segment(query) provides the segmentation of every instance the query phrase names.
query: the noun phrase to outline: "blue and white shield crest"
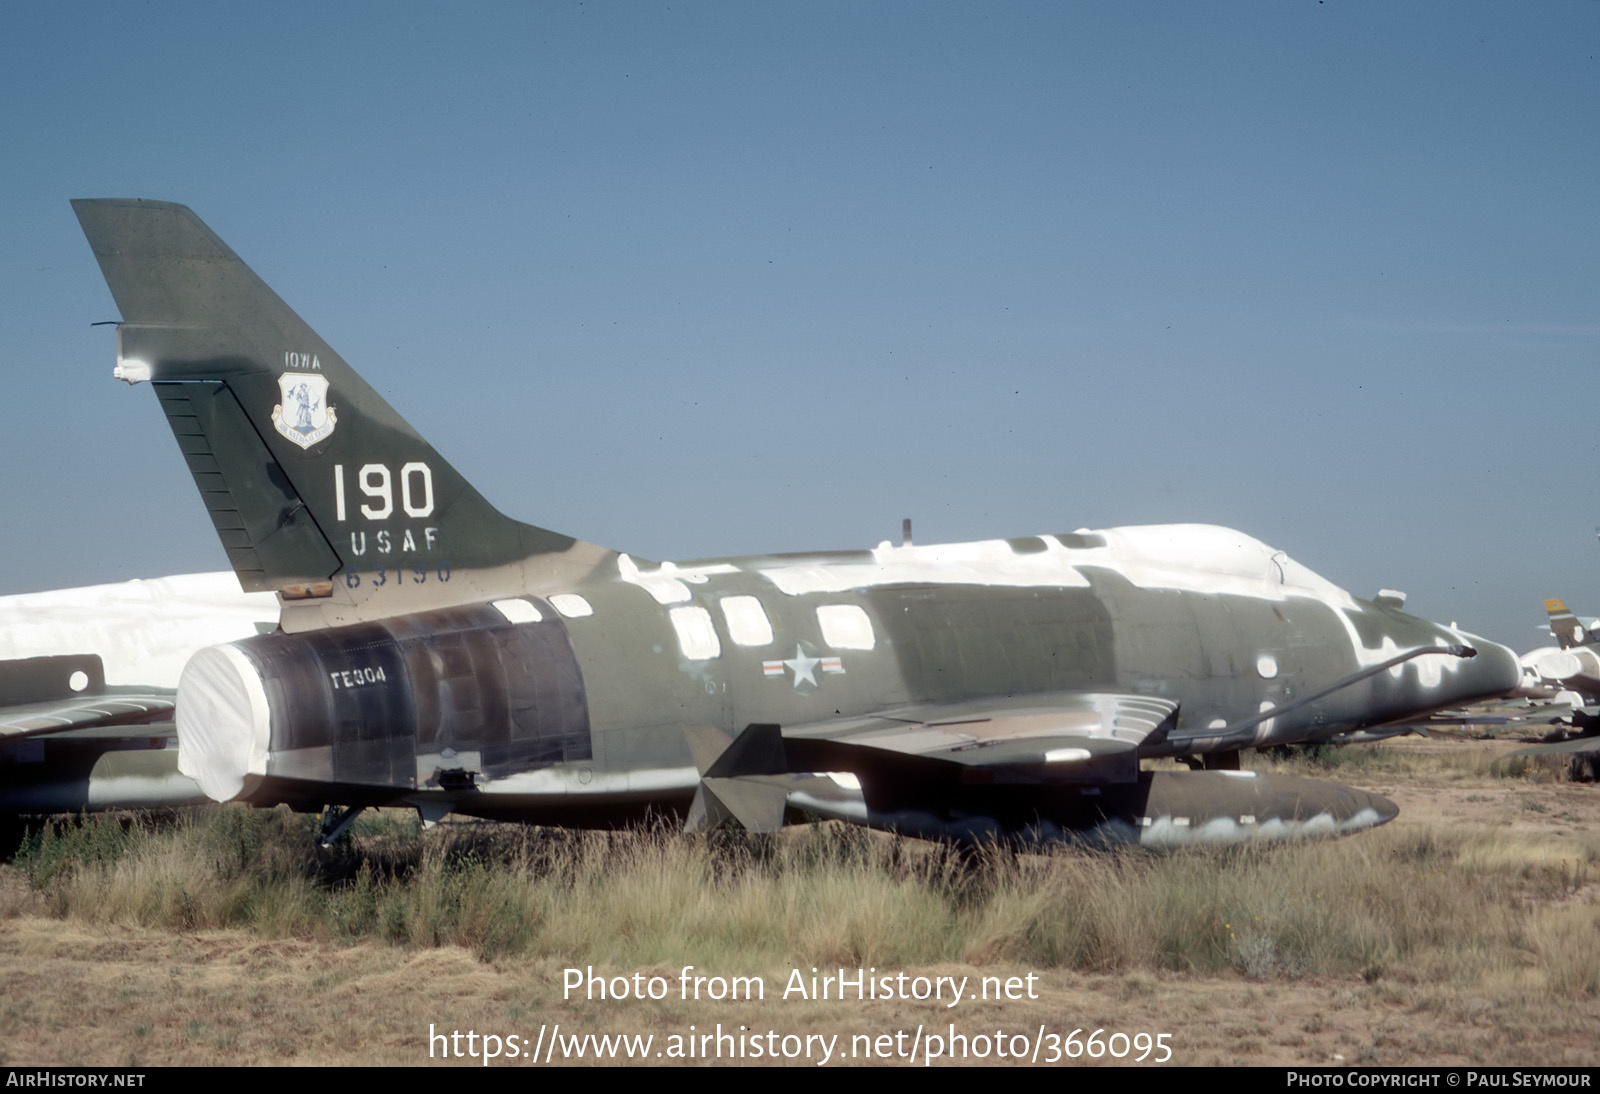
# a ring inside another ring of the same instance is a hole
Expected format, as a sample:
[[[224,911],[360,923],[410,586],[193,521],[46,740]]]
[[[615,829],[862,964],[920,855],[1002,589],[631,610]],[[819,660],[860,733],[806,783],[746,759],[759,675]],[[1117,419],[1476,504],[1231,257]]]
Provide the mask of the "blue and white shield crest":
[[[305,450],[331,435],[336,425],[335,409],[327,405],[328,382],[325,376],[314,373],[285,372],[278,380],[282,402],[273,408],[272,419],[276,430]]]

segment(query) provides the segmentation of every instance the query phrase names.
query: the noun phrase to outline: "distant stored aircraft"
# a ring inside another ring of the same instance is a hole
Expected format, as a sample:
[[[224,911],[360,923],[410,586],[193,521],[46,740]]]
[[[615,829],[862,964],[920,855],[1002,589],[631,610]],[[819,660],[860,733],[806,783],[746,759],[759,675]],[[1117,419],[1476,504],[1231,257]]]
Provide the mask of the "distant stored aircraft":
[[[1524,675],[1524,691],[1533,696],[1576,707],[1593,704],[1600,696],[1600,651],[1593,623],[1585,625],[1560,599],[1544,600],[1550,632],[1558,640],[1558,647],[1545,647],[1533,650],[1519,657]]]
[[[1396,814],[1386,799],[1314,780],[1237,771],[1238,750],[1368,728],[1510,690],[1520,675],[1511,651],[1349,594],[1246,534],[1200,525],[1118,528],[950,545],[654,563],[503,517],[185,206],[138,200],[91,200],[73,204],[119,308],[117,377],[151,382],[243,587],[278,594],[282,631],[205,647],[186,666],[177,689],[178,766],[213,799],[348,808],[324,821],[328,838],[360,807],[408,805],[430,821],[451,812],[559,825],[610,825],[656,812],[685,816],[691,828],[729,821],[767,831],[798,815],[833,817],[927,838],[1043,843],[1065,838],[1164,845],[1357,830]],[[1211,770],[1146,772],[1143,758],[1190,756]]]
[[[1593,736],[1600,728],[1600,717],[1595,708],[1600,702],[1600,621],[1582,622],[1560,599],[1545,600],[1551,634],[1558,640],[1558,647],[1543,647],[1524,654],[1519,659],[1523,672],[1523,684],[1518,693],[1549,705],[1548,709],[1560,712],[1560,722],[1571,727],[1583,736]],[[1553,716],[1536,719],[1547,722],[1557,721]]]
[[[1552,598],[1544,601],[1549,623],[1549,630],[1563,649],[1596,645],[1600,640],[1597,636],[1600,631],[1600,621],[1590,620],[1587,624],[1582,621],[1559,599]]]
[[[1600,621],[1583,622],[1558,598],[1544,601],[1551,632],[1560,646],[1540,648],[1520,656],[1524,682],[1517,693],[1532,699],[1535,705],[1521,722],[1538,726],[1545,734],[1543,742],[1504,757],[1508,761],[1535,760],[1565,764],[1571,778],[1600,778],[1600,672]]]
[[[207,800],[195,783],[177,772],[172,713],[180,671],[200,648],[275,630],[279,608],[271,593],[243,593],[235,576],[225,571],[0,597],[0,813],[74,812],[85,809],[168,806]]]

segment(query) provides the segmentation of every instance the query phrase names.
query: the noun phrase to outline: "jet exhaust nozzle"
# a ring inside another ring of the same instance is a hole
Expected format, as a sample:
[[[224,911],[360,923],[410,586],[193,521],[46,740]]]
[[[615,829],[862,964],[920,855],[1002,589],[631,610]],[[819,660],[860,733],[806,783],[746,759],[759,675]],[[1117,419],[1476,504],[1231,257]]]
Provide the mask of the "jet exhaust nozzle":
[[[262,805],[298,799],[292,783],[305,783],[302,793],[352,804],[376,804],[420,787],[469,790],[483,779],[591,757],[588,712],[581,673],[559,616],[548,607],[521,600],[515,623],[499,608],[485,605],[446,609],[303,634],[270,634],[203,649],[190,660],[179,681],[176,715],[180,769],[216,801],[243,798]]]

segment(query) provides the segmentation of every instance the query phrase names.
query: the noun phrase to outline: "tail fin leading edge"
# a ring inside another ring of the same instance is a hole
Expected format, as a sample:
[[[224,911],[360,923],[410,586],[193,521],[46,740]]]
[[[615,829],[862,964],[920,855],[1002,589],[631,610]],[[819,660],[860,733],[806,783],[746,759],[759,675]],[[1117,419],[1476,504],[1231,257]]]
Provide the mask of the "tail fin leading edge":
[[[132,382],[150,379],[241,583],[247,591],[286,591],[286,598],[325,597],[348,608],[333,615],[367,618],[515,591],[553,579],[573,581],[610,552],[503,516],[485,500],[187,207],[166,202],[110,199],[72,202],[120,312],[117,375]],[[391,581],[406,586],[401,598]]]

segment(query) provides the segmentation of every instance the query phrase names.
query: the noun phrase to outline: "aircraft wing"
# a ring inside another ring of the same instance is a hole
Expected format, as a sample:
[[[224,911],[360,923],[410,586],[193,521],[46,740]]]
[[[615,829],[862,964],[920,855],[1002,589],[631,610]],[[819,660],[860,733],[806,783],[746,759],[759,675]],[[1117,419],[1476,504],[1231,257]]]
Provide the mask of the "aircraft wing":
[[[868,824],[927,837],[983,841],[1026,830],[1043,842],[1082,837],[1090,842],[1168,847],[1298,831],[1332,833],[1383,822],[1396,814],[1394,804],[1372,794],[1297,777],[1250,771],[1141,772],[1140,750],[1160,745],[1177,722],[1179,707],[1173,700],[1142,695],[1084,692],[922,705],[808,726],[751,725],[705,769],[685,826],[692,831],[733,820],[754,832],[776,831],[789,811]]]
[[[81,809],[161,807],[195,803],[204,799],[198,787],[177,772],[174,725],[175,690],[150,686],[105,686],[101,658],[93,653],[0,659],[0,814],[74,812]]]
[[[168,688],[106,686],[101,658],[94,654],[74,654],[0,660],[0,740],[93,729],[138,725],[155,721],[169,721],[174,708],[175,692]]]
[[[1524,728],[1545,731],[1550,725],[1571,721],[1577,708],[1568,703],[1532,704],[1521,698],[1495,701],[1439,711],[1425,717],[1340,733],[1317,743],[1338,745],[1372,743],[1413,733],[1425,736],[1459,736],[1469,727],[1479,727],[1487,731],[1513,732]]]
[[[1137,780],[1140,747],[1161,741],[1177,721],[1178,704],[1167,699],[1087,691],[896,707],[876,714],[798,726],[752,725],[702,769],[707,778],[731,778],[799,772],[847,772],[906,789],[928,781],[953,780],[970,783],[1111,783]]]
[[[1116,778],[1105,765],[1136,768],[1141,745],[1159,743],[1177,722],[1177,703],[1149,696],[1098,692],[1084,692],[917,705],[892,709],[861,719],[785,729],[786,747],[797,756],[844,757],[852,750],[935,761],[966,769],[966,780],[1013,777],[1027,782]]]
[[[89,695],[73,701],[59,700],[0,706],[0,739],[12,739],[47,734],[57,734],[95,729],[141,726],[154,721],[169,722],[174,708],[174,693],[131,689],[118,689],[113,693]],[[148,736],[146,732],[131,735]]]
[[[1043,694],[897,707],[874,714],[790,727],[754,724],[731,743],[706,737],[695,743],[703,780],[689,817],[690,830],[731,816],[752,831],[774,831],[781,826],[785,806],[796,793],[818,805],[816,795],[839,796],[827,781],[842,775],[856,783],[879,809],[918,808],[947,798],[952,787],[1039,787],[1069,783],[1086,788],[1137,783],[1140,746],[1160,742],[1176,723],[1179,704],[1166,699],[1117,693],[1084,692]]]
[[[1496,727],[1512,729],[1525,725],[1547,725],[1570,717],[1576,708],[1570,702],[1533,704],[1524,699],[1511,699],[1436,712],[1424,719],[1411,720],[1404,728],[1444,729],[1468,726]]]

